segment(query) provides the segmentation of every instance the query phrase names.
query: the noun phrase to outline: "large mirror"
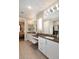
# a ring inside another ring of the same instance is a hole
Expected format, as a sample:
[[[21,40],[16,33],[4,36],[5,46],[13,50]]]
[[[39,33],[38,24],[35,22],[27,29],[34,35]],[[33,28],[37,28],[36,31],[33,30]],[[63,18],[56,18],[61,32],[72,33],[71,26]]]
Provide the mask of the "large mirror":
[[[37,21],[37,31],[38,33],[42,33],[43,31],[43,19],[41,18],[40,17]]]
[[[28,20],[28,25],[27,23],[28,27],[28,32],[35,32],[36,30],[36,21],[32,20]]]
[[[59,20],[55,20],[57,21],[53,21],[53,35],[59,36]]]
[[[45,20],[43,23],[44,30],[42,31],[46,34],[52,34],[53,32],[53,22],[49,20]]]
[[[47,34],[58,35],[59,33],[59,21],[56,17],[56,19],[46,20],[43,21],[43,33]]]

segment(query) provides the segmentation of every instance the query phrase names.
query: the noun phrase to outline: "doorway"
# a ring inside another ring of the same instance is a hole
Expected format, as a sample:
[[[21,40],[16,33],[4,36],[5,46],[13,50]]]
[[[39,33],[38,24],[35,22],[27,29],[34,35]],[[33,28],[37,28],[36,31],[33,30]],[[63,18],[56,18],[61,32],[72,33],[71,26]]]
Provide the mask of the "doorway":
[[[24,32],[24,28],[25,24],[24,26],[25,23],[23,22],[19,22],[19,40],[24,40],[24,34],[25,36]]]

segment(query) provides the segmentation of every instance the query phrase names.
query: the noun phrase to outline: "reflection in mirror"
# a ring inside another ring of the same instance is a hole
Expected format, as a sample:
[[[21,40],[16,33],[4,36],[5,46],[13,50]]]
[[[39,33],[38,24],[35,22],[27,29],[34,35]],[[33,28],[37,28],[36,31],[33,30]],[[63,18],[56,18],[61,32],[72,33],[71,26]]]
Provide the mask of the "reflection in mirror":
[[[42,18],[40,18],[39,20],[38,18],[37,24],[37,28],[39,33],[43,32],[42,31]]]
[[[55,36],[59,35],[59,21],[58,20],[53,22],[54,23],[53,28],[53,35],[57,35]]]

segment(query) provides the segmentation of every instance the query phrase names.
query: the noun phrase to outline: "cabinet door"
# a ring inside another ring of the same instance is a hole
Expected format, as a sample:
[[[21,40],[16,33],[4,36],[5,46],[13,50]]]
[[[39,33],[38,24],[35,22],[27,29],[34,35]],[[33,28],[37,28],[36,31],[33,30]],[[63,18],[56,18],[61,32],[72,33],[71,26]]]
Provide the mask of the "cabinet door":
[[[39,38],[38,42],[39,40],[38,46],[40,47],[38,47],[40,51],[42,51],[44,46],[44,42],[43,38],[39,37]]]
[[[27,40],[31,41],[33,38],[34,37],[30,34],[27,34]]]
[[[30,34],[27,34],[27,40],[30,40],[31,39]]]
[[[46,40],[43,38],[39,37],[39,40],[38,43],[39,41],[38,46],[39,50],[45,55],[46,55]]]
[[[46,49],[47,53],[46,51],[46,57],[47,55],[49,59],[59,59],[59,47],[58,43],[48,40],[47,41]]]

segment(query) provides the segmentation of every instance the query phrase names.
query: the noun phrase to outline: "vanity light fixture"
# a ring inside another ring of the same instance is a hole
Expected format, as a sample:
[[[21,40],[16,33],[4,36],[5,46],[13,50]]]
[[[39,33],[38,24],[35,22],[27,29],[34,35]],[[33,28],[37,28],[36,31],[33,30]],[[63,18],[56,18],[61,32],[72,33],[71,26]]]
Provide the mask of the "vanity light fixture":
[[[59,10],[59,6],[60,5],[56,4],[57,10]]]
[[[53,9],[56,10],[57,10],[57,7],[55,5]]]
[[[51,8],[50,10],[51,14],[53,11]]]
[[[48,10],[45,11],[46,16],[48,16],[50,12],[49,8]]]
[[[51,8],[54,13],[55,11],[55,10],[53,6]]]

